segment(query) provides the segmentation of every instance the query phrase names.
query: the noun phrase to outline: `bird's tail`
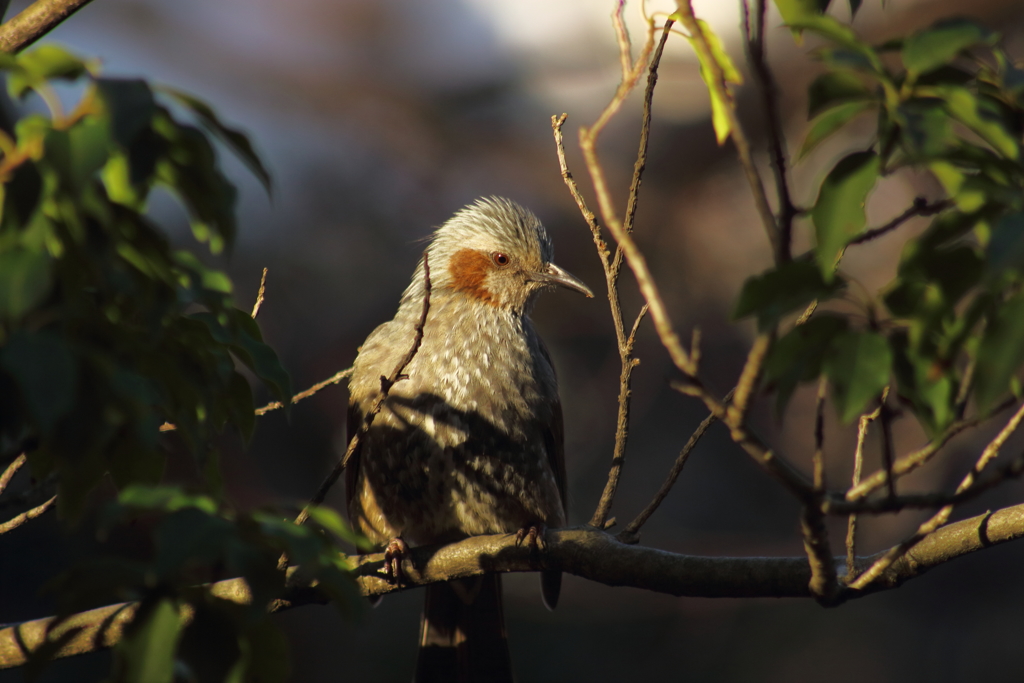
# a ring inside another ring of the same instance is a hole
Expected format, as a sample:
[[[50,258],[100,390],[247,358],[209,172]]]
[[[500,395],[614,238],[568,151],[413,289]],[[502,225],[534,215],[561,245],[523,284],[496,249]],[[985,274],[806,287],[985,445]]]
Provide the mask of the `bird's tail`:
[[[511,682],[513,678],[503,614],[501,582],[500,574],[486,574],[480,577],[427,586],[416,672],[414,683],[464,681]]]

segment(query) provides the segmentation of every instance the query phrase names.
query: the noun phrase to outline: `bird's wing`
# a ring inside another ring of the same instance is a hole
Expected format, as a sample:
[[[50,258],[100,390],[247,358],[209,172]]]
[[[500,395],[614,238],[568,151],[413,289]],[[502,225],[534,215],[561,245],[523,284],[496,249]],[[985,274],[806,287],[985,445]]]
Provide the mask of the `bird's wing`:
[[[544,429],[545,448],[547,453],[549,464],[555,477],[566,519],[568,518],[567,478],[564,449],[564,428],[563,413],[557,387],[557,376],[556,378],[551,419]],[[555,376],[554,366],[549,353],[543,341],[538,337],[539,344],[542,355],[551,369],[552,376]]]

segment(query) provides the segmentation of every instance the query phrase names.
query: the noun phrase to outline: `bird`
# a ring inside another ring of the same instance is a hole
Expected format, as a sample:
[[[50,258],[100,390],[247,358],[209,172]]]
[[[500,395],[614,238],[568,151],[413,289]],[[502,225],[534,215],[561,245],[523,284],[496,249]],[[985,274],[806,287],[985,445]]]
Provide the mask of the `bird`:
[[[553,362],[529,315],[540,291],[562,286],[594,297],[582,281],[553,263],[553,244],[539,218],[512,200],[488,196],[462,208],[434,232],[391,321],[379,325],[360,347],[349,383],[348,435],[356,434],[382,392],[382,382],[406,357],[422,324],[421,343],[355,448],[345,474],[350,523],[379,548],[386,548],[387,566],[399,580],[401,555],[411,546],[451,542],[474,535],[512,533],[535,544],[545,529],[565,527],[567,514],[566,479],[562,410]],[[500,681],[513,680],[504,624],[500,574],[426,586],[415,681],[447,680]],[[557,604],[561,584],[561,572],[541,572],[542,598],[550,610]],[[424,297],[430,292],[424,319]]]

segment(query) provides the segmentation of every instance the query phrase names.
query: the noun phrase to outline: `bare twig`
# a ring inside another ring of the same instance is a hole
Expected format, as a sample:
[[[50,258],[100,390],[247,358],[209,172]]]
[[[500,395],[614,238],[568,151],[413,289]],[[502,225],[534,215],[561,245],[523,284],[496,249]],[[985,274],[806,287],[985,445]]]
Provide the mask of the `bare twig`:
[[[881,236],[899,227],[910,218],[917,216],[928,216],[937,214],[954,205],[951,200],[944,200],[929,204],[923,197],[917,197],[913,205],[901,214],[882,226],[866,231],[849,242],[848,246],[861,244]]]
[[[264,300],[266,280],[268,271],[266,267],[263,270],[256,300],[251,313],[251,316],[254,320],[257,316]]]
[[[789,260],[790,254],[793,222],[798,212],[792,200],[788,186],[787,173],[788,166],[784,136],[777,103],[777,87],[767,62],[764,30],[766,7],[766,0],[756,0],[752,23],[747,0],[742,0],[747,52],[762,99],[762,109],[765,113],[769,140],[770,156],[777,194],[779,247],[778,256],[781,260]]]
[[[351,436],[346,452],[323,482],[307,505],[299,514],[293,522],[297,525],[303,524],[309,517],[309,508],[321,504],[329,491],[334,485],[368,431],[387,398],[392,387],[398,382],[405,378],[404,373],[421,346],[426,322],[430,306],[431,284],[428,254],[424,252],[423,260],[424,272],[424,296],[421,316],[415,327],[415,334],[412,346],[396,366],[389,377],[380,376],[381,389],[370,409],[365,415],[358,431]],[[279,562],[279,569],[285,567],[288,559],[283,556]]]
[[[729,405],[725,422],[731,429],[742,427],[753,394],[760,377],[766,355],[772,344],[773,334],[769,333],[762,333],[756,338],[749,352],[735,389],[735,397]]]
[[[311,396],[328,386],[333,384],[337,384],[352,374],[353,369],[351,367],[340,371],[331,377],[321,381],[302,391],[294,395],[289,403],[293,404]],[[260,416],[272,411],[283,408],[285,404],[278,401],[274,401],[254,410],[255,415]],[[178,427],[171,423],[165,423],[158,428],[160,432],[174,431]]]
[[[691,435],[676,459],[665,480],[652,500],[642,512],[631,522],[627,526],[617,537],[620,541],[628,543],[638,543],[640,529],[653,514],[670,492],[682,471],[692,451],[708,429],[718,418],[713,414],[709,414],[699,425]],[[731,401],[732,392],[724,398],[725,402]]]
[[[0,52],[17,53],[50,31],[91,0],[38,0],[0,26]]]
[[[880,411],[879,421],[881,426],[882,454],[883,469],[887,473],[885,478],[887,489],[887,493],[890,498],[896,498],[895,478],[893,475],[894,453],[892,430],[892,422],[893,414],[887,403],[887,396],[880,399],[879,405]]]
[[[954,506],[950,504],[945,506],[922,524],[914,534],[887,551],[866,570],[850,585],[854,589],[863,589],[909,550],[926,537],[947,522]],[[1024,416],[1024,404],[1022,404],[999,433],[985,448],[972,469],[963,479],[955,491],[958,495],[971,489],[980,473],[998,454],[1000,449],[1019,426]]]
[[[982,479],[978,479],[967,488],[951,493],[938,492],[919,494],[903,494],[894,498],[886,497],[870,500],[847,501],[839,497],[829,497],[822,504],[822,510],[828,514],[883,514],[909,509],[932,509],[949,505],[956,505],[978,497],[985,492],[1012,478],[1017,478],[1024,474],[1024,454],[996,468],[992,475]]]
[[[861,416],[859,420],[857,442],[854,455],[854,468],[852,478],[852,486],[856,487],[860,482],[862,470],[864,445],[870,423],[878,417],[881,411],[881,405],[872,412]],[[852,579],[855,573],[857,518],[857,513],[850,513],[848,520],[848,525],[846,541],[847,558],[846,565],[847,571],[846,578],[848,583]],[[883,392],[883,402],[887,396],[888,386]]]
[[[4,523],[0,524],[0,534],[6,533],[20,526],[29,520],[40,516],[46,512],[56,502],[57,496],[54,496],[42,504],[15,517]]]
[[[607,253],[597,246],[605,272],[609,299],[618,345],[621,366],[619,388],[616,435],[611,468],[607,482],[590,524],[600,529],[605,527],[624,464],[628,430],[632,372],[640,362],[632,356],[636,331],[649,306],[645,303],[626,337],[618,291],[618,280],[622,258],[621,248],[617,249],[613,261],[609,265]],[[657,79],[657,71],[669,32],[666,26],[651,61],[645,95],[639,148],[630,189],[625,219],[621,229],[627,233],[632,230],[642,176],[646,163],[651,117],[651,104]],[[622,4],[613,15],[623,56],[623,86],[636,81],[628,67],[629,49],[628,33],[621,21]],[[591,144],[595,141],[600,128],[596,124],[591,130]],[[560,163],[564,168],[564,150],[559,149]],[[629,92],[621,87],[615,96],[624,96]],[[646,61],[645,55],[642,63],[639,59],[634,68],[641,68]],[[562,143],[556,131],[556,146]],[[565,181],[571,184],[571,176]]]
[[[710,45],[693,11],[690,0],[676,0],[681,22],[691,36],[693,45],[711,77],[708,87],[712,92],[712,96],[718,98],[724,105],[724,109],[730,125],[730,136],[735,144],[740,162],[751,189],[757,210],[771,243],[776,263],[781,263],[788,260],[788,247],[783,247],[775,217],[770,207],[760,175],[753,160],[750,145],[741,126],[736,111],[732,95],[728,88],[723,71],[715,58]]]
[[[965,430],[977,426],[983,418],[977,416],[964,420],[959,420],[951,425],[940,435],[920,449],[898,459],[892,464],[892,476],[898,478],[922,466],[955,436]],[[889,475],[884,468],[873,473],[847,492],[845,496],[848,501],[853,501],[863,498],[888,483]],[[1015,400],[1011,398],[994,409],[985,419],[1001,412],[1014,404]]]
[[[23,452],[11,462],[0,477],[0,493],[1,495],[20,468],[24,465],[27,460],[26,456]]]

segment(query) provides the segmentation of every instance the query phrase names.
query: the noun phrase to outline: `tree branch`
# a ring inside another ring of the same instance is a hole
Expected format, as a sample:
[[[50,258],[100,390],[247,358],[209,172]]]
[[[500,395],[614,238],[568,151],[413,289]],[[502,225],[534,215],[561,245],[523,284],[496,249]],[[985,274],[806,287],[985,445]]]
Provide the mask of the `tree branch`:
[[[414,548],[403,561],[403,582],[400,587],[383,577],[384,553],[349,558],[355,563],[355,577],[362,595],[379,595],[444,581],[470,577],[489,572],[520,572],[544,569],[563,571],[610,586],[634,587],[681,597],[813,597],[809,587],[811,575],[806,558],[740,558],[689,556],[620,542],[604,532],[586,528],[547,531],[541,553],[516,542],[515,534],[472,537],[450,545]],[[933,533],[888,568],[868,589],[843,591],[845,600],[898,586],[932,568],[972,552],[1024,537],[1024,503],[947,525]],[[134,612],[133,604],[121,603],[77,614],[62,622],[51,638],[69,629],[82,629],[55,654],[60,658],[113,646]],[[55,617],[8,625],[0,630],[0,669],[25,664],[29,652],[39,647]],[[271,606],[271,611],[327,602],[326,597],[310,585],[290,582],[287,597]],[[211,589],[217,597],[248,604],[253,598],[242,578],[212,583]],[[871,564],[877,556],[860,559],[860,564]],[[835,558],[841,569],[845,558]],[[290,577],[296,576],[295,568],[290,568]]]
[[[19,52],[50,31],[91,0],[38,0],[23,11],[0,26],[0,51],[10,53]]]
[[[771,163],[777,192],[778,212],[779,257],[789,261],[791,247],[793,222],[798,212],[792,200],[788,186],[787,173],[788,165],[784,137],[777,104],[777,87],[767,62],[765,40],[764,22],[766,11],[766,0],[757,0],[752,24],[747,0],[742,1],[746,39],[747,54],[753,68],[753,76],[758,85],[766,118]]]

